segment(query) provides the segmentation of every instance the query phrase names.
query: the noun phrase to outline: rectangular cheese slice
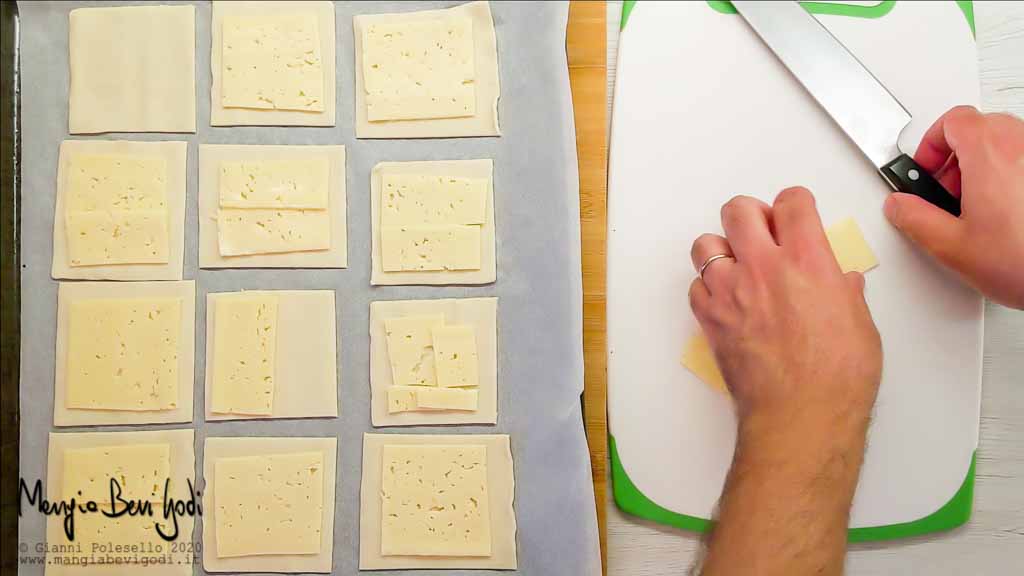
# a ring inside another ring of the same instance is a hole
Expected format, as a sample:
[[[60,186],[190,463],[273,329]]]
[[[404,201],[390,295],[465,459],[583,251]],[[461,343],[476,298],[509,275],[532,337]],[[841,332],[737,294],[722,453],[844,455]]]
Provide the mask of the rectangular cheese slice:
[[[61,526],[57,541],[47,541],[48,574],[52,568],[66,568],[68,572],[54,572],[61,574],[136,574],[143,576],[160,573],[151,570],[157,566],[170,566],[166,559],[162,564],[151,564],[144,568],[136,564],[134,572],[113,572],[110,566],[101,566],[99,558],[105,558],[101,552],[95,552],[92,558],[97,559],[89,567],[102,569],[94,571],[83,570],[83,557],[90,558],[85,551],[111,550],[115,547],[125,550],[164,550],[167,558],[172,558],[174,563],[191,563],[189,554],[182,554],[171,548],[168,542],[161,537],[156,528],[158,524],[164,535],[175,534],[174,520],[170,518],[164,519],[160,503],[152,503],[153,515],[123,515],[111,518],[99,511],[90,513],[76,512],[74,516],[74,542],[69,542]],[[187,542],[192,532],[193,518],[187,517],[178,517],[178,542]],[[110,558],[139,555],[135,558],[144,556],[141,552],[127,553],[117,556],[111,551]],[[125,569],[131,566],[123,563],[117,565]],[[109,505],[99,509],[109,511]]]
[[[483,225],[486,220],[486,205],[489,183],[487,179],[423,174],[384,173],[382,177],[381,204],[381,225],[392,226],[427,224],[444,224]]]
[[[382,446],[381,519],[381,555],[388,556],[470,556],[486,557],[491,555],[491,539],[487,469],[487,448],[483,445],[405,445],[394,444]]]
[[[478,270],[481,266],[481,231],[479,226],[439,225],[398,226],[381,226],[381,244],[382,266],[384,271],[429,271],[452,270]]]
[[[322,451],[224,458],[215,460],[215,479],[214,510],[205,512],[216,517],[216,554],[219,558],[261,555],[293,555],[316,554],[320,552],[323,509],[324,464]]]
[[[417,409],[417,402],[416,397],[418,389],[426,388],[422,386],[391,386],[387,388],[387,408],[389,414],[413,411]]]
[[[70,304],[66,377],[65,407],[78,409],[148,411],[175,409],[178,401],[179,339],[181,331],[181,298],[176,298],[77,299]]]
[[[120,211],[84,211],[66,212],[65,219],[68,264],[73,267],[118,264],[159,264],[169,262],[168,215],[167,210],[142,210]]]
[[[435,372],[431,333],[433,329],[444,324],[444,314],[431,314],[428,315],[386,318],[384,322],[388,351],[388,355],[393,377],[393,383],[398,386],[437,386],[437,381]]]
[[[265,415],[272,414],[274,401],[278,299],[273,294],[241,295],[218,298],[215,308],[213,360],[214,364],[211,409],[214,413]]]
[[[424,387],[416,391],[416,408],[423,410],[447,410],[476,411],[478,407],[478,391],[474,389],[467,389]]]
[[[252,254],[264,254],[328,250],[331,246],[330,214],[325,210],[253,209],[234,209],[226,208],[218,210],[217,223],[218,244],[220,256],[232,256]]]
[[[682,362],[684,366],[705,383],[718,390],[728,393],[728,389],[714,357],[706,337],[702,334],[696,334],[687,341],[684,352]]]
[[[435,369],[439,386],[446,387],[470,387],[479,385],[479,372],[475,333],[472,325],[447,325],[433,328],[432,333],[433,348],[435,360]]]
[[[877,259],[864,238],[859,227],[854,219],[847,218],[827,228],[826,234],[831,247],[843,272],[856,271],[863,273],[879,265]]]
[[[68,501],[73,497],[79,502],[109,503],[115,501],[111,494],[111,479],[116,480],[120,493],[114,488],[114,496],[125,500],[162,502],[166,481],[175,482],[170,476],[170,443],[158,444],[133,444],[74,449],[68,449],[64,451],[62,500]],[[176,494],[169,488],[168,494]]]
[[[476,114],[476,104],[473,29],[472,20],[464,15],[418,21],[374,22],[363,27],[361,36],[363,85],[367,118],[371,122],[378,121],[465,117]]]
[[[223,19],[221,63],[222,106],[228,108],[276,109],[320,112],[324,110],[324,80],[320,49],[319,26],[315,12],[298,12],[289,14],[265,14],[246,16],[225,15]]]
[[[330,167],[326,157],[315,158],[271,161],[228,161],[220,163],[219,178],[219,206],[223,208],[271,208],[328,209],[329,175]]]
[[[66,186],[65,209],[69,212],[92,211],[167,210],[167,169],[166,158],[159,156],[142,156],[107,154],[81,154],[72,156],[69,163]]]

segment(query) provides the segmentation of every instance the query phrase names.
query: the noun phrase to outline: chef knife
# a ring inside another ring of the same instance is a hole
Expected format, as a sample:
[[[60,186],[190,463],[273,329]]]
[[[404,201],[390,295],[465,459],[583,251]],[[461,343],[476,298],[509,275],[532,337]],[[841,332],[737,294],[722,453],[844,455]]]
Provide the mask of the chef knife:
[[[960,216],[960,202],[909,156],[898,149],[898,137],[912,117],[895,97],[823,26],[796,1],[775,2],[735,0],[731,3],[750,26],[861,150],[893,190],[916,195],[956,216]]]

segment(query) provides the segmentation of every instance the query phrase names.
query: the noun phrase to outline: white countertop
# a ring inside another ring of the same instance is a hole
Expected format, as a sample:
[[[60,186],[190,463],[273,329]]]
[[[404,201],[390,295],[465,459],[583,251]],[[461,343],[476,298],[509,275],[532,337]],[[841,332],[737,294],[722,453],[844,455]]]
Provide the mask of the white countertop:
[[[984,369],[980,443],[977,462],[974,512],[970,523],[953,532],[887,543],[852,545],[846,571],[851,575],[883,575],[908,573],[1001,575],[1021,561],[1024,548],[1024,313],[989,304],[986,309]],[[1003,2],[975,1],[975,18],[983,108],[987,111],[1008,111],[1024,118],[1024,26],[1024,2]],[[701,542],[699,535],[632,518],[620,512],[608,492],[608,574],[613,575],[648,576],[685,574],[692,565]],[[621,1],[608,1],[608,50],[609,112],[613,93]]]

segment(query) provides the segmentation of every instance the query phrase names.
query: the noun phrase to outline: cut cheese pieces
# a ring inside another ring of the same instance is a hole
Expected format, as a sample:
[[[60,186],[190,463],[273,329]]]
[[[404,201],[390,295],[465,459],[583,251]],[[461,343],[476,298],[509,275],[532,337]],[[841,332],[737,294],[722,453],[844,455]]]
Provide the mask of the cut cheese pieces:
[[[381,555],[389,556],[490,556],[491,542],[486,445],[410,445],[390,444],[382,447],[381,520]]]
[[[65,404],[66,408],[137,411],[166,410],[176,407],[178,402],[179,340],[181,334],[182,308],[180,298],[111,298],[76,300],[70,304],[67,362],[67,375]]]
[[[386,173],[382,177],[382,187],[381,220],[382,226],[394,226],[424,224],[450,224],[483,225],[486,221],[488,179],[441,175]]]
[[[716,362],[712,351],[706,337],[702,334],[696,334],[687,341],[682,360],[683,365],[704,382],[718,390],[728,393],[728,389]]]
[[[415,386],[391,386],[387,391],[388,414],[420,410],[450,410],[473,411],[479,409],[478,390],[464,390],[458,389]]]
[[[327,209],[329,205],[329,162],[324,156],[304,159],[269,161],[225,161],[220,164],[219,185],[219,205],[223,208],[256,208]]]
[[[383,227],[381,233],[382,264],[384,272],[405,271],[450,271],[475,270],[480,268],[480,228],[475,226],[435,225],[423,225],[419,226]]]
[[[119,264],[158,264],[168,262],[169,256],[167,210],[138,210],[134,211],[90,211],[68,212],[66,218],[68,261],[70,266],[89,266]]]
[[[315,13],[296,12],[273,15],[265,14],[227,16],[223,17],[221,63],[222,105],[227,108],[282,109],[287,110],[324,111],[324,80],[320,50],[319,27]]]
[[[214,369],[212,387],[212,411],[216,413],[265,415],[272,415],[275,384],[275,369],[278,304],[276,296],[266,293],[256,295],[242,294],[218,299],[215,311]]]
[[[98,154],[82,153],[71,157],[69,166],[66,208],[69,212],[116,210],[158,210],[167,208],[167,160],[160,156],[144,156],[120,154]]]
[[[394,384],[400,386],[436,386],[437,382],[432,345],[432,330],[444,325],[444,317],[441,313],[428,315],[389,318],[383,321],[387,339],[388,353]]]
[[[467,325],[452,325],[433,328],[432,333],[434,356],[438,382],[447,387],[466,387],[477,386],[479,382],[479,372],[475,334],[473,328]]]
[[[378,21],[362,27],[362,67],[367,117],[369,121],[464,117],[474,115],[476,105],[473,34],[472,21],[468,16],[454,16],[418,21]]]
[[[131,444],[72,449],[64,450],[64,474],[62,500],[68,501],[74,497],[80,502],[112,503],[118,499],[151,502],[162,502],[165,484],[170,478],[170,444],[166,443],[150,444]]]
[[[326,210],[247,209],[223,209],[218,212],[217,230],[220,255],[230,256],[327,250],[331,247],[330,226],[330,216]]]
[[[214,464],[216,490],[214,495],[216,523],[217,556],[221,558],[260,555],[317,554],[321,551],[321,535],[322,517],[325,513],[323,499],[325,474],[322,451],[316,451],[216,459]]]

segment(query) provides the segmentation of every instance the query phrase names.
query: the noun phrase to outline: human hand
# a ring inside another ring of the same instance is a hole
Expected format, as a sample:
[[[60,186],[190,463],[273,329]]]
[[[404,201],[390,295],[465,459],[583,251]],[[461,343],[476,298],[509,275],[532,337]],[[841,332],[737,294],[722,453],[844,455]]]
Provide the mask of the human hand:
[[[934,175],[947,190],[961,199],[962,215],[957,218],[910,194],[894,193],[885,201],[885,213],[890,222],[941,263],[954,270],[968,283],[992,300],[1014,308],[1024,309],[1024,122],[1007,114],[982,114],[972,107],[962,106],[951,109],[938,119],[925,134],[915,156],[919,165]]]
[[[736,402],[742,431],[749,426],[804,432],[826,433],[839,422],[849,422],[858,430],[864,429],[881,380],[881,343],[863,295],[864,278],[860,273],[842,273],[829,245],[811,193],[803,188],[789,188],[780,193],[772,206],[750,197],[736,197],[722,207],[722,222],[726,237],[705,233],[694,242],[691,253],[696,269],[715,254],[728,254],[734,258],[715,260],[690,287],[690,303],[716,356],[717,362]]]

